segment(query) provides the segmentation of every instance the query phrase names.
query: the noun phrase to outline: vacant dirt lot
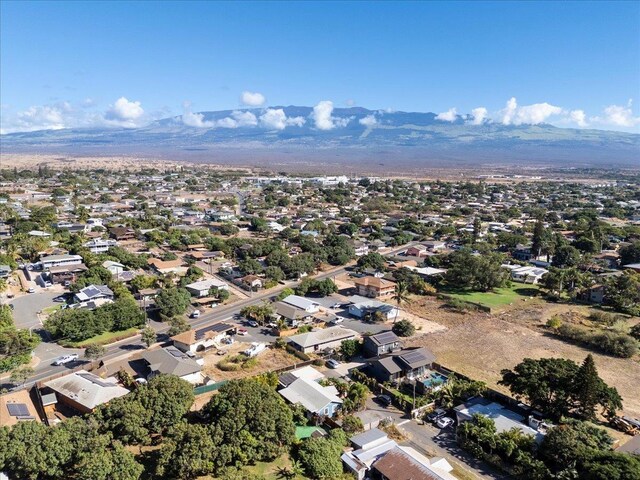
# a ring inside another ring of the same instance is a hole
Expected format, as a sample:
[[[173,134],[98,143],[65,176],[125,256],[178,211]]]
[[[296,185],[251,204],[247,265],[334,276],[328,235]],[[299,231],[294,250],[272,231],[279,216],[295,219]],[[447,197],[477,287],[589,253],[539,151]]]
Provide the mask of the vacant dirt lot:
[[[257,356],[257,364],[251,368],[242,369],[234,371],[223,371],[216,366],[226,356],[217,355],[214,351],[204,356],[204,373],[216,381],[236,379],[257,375],[264,372],[276,370],[301,362],[294,356],[281,349],[268,348]],[[234,356],[245,350],[250,346],[246,343],[237,342],[226,350],[228,356]]]
[[[581,362],[588,353],[593,353],[600,376],[610,385],[616,387],[624,400],[625,414],[640,418],[640,362],[637,357],[633,359],[624,359],[607,356],[562,341],[546,334],[542,326],[549,317],[562,312],[587,310],[587,307],[549,304],[539,299],[517,305],[496,315],[475,312],[462,314],[444,308],[441,301],[428,297],[413,301],[405,307],[412,313],[445,326],[449,330],[418,336],[406,341],[408,345],[429,347],[437,356],[438,362],[447,367],[476,379],[482,380],[495,388],[502,369],[511,368],[525,358],[560,357]]]

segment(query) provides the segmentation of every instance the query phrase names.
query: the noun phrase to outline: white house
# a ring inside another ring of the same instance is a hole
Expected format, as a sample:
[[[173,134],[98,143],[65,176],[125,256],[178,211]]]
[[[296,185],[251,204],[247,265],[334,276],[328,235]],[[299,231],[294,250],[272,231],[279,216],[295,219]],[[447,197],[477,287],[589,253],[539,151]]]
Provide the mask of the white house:
[[[335,386],[330,386],[324,387],[314,381],[303,378],[299,378],[285,388],[278,391],[279,394],[292,404],[299,404],[303,406],[309,415],[315,415],[333,417],[336,413],[342,404],[342,400],[337,395],[337,390]]]
[[[285,303],[293,306],[305,311],[310,314],[317,313],[319,310],[320,304],[311,300],[305,298],[297,295],[290,295],[281,300]]]
[[[358,295],[355,295],[349,298],[351,303],[348,310],[351,315],[358,318],[364,318],[367,314],[375,312],[380,312],[388,319],[396,318],[400,312],[398,308],[386,303],[370,298],[363,297]]]
[[[40,261],[42,265],[43,270],[47,270],[53,267],[75,265],[79,265],[84,261],[80,255],[66,255],[56,255],[44,256],[40,257]]]
[[[185,287],[193,296],[200,297],[205,297],[209,296],[209,293],[212,288],[217,291],[218,290],[228,290],[228,284],[223,281],[219,280],[215,278],[211,278],[192,283],[185,286]]]
[[[102,253],[106,253],[109,249],[109,248],[117,246],[117,241],[112,239],[93,239],[84,243],[84,247],[88,248],[91,252],[97,254]]]
[[[501,266],[510,270],[512,280],[523,283],[536,284],[540,281],[540,279],[549,271],[543,268],[532,266],[509,265],[506,264]]]

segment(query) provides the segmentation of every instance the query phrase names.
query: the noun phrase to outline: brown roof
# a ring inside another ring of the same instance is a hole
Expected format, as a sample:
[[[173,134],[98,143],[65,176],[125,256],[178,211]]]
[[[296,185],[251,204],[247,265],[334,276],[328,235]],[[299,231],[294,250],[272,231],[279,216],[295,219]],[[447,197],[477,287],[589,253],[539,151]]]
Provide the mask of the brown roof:
[[[19,390],[14,392],[5,394],[0,397],[0,426],[11,426],[23,420],[34,420],[41,423],[41,421],[29,390]],[[26,412],[26,415],[15,416],[11,414],[16,412],[21,414]],[[15,405],[11,410],[9,410],[9,405]],[[13,408],[17,408],[14,412]]]
[[[394,283],[384,279],[370,276],[365,277],[356,279],[354,283],[359,286],[371,286],[378,289],[392,287],[394,286]]]
[[[439,480],[437,476],[427,468],[418,462],[409,455],[398,448],[394,448],[373,464],[372,468],[389,480]]]
[[[149,265],[153,265],[157,269],[175,268],[183,265],[183,261],[180,259],[165,261],[155,258],[149,258],[147,262]]]

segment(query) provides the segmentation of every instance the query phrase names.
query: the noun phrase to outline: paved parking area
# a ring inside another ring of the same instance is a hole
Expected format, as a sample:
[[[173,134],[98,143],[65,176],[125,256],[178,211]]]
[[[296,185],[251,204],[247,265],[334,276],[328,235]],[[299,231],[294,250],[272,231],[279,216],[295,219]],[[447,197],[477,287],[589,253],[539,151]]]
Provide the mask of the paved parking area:
[[[40,328],[41,324],[38,318],[37,313],[43,309],[52,305],[55,305],[54,298],[60,295],[60,292],[53,291],[49,291],[39,288],[37,293],[21,295],[15,298],[10,302],[14,307],[13,315],[15,324],[17,328]]]

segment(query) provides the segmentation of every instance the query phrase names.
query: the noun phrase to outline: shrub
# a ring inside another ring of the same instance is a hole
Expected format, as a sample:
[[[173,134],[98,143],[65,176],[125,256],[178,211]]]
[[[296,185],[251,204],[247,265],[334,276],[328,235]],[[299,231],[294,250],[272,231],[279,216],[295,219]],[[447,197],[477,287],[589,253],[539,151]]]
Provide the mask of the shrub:
[[[415,334],[416,329],[412,322],[406,319],[404,319],[395,323],[392,328],[393,332],[400,337],[409,337]]]
[[[638,342],[632,337],[625,334],[606,331],[598,332],[593,332],[588,329],[569,324],[563,324],[556,331],[557,335],[563,338],[589,347],[617,357],[626,358],[632,357],[638,351]]]

